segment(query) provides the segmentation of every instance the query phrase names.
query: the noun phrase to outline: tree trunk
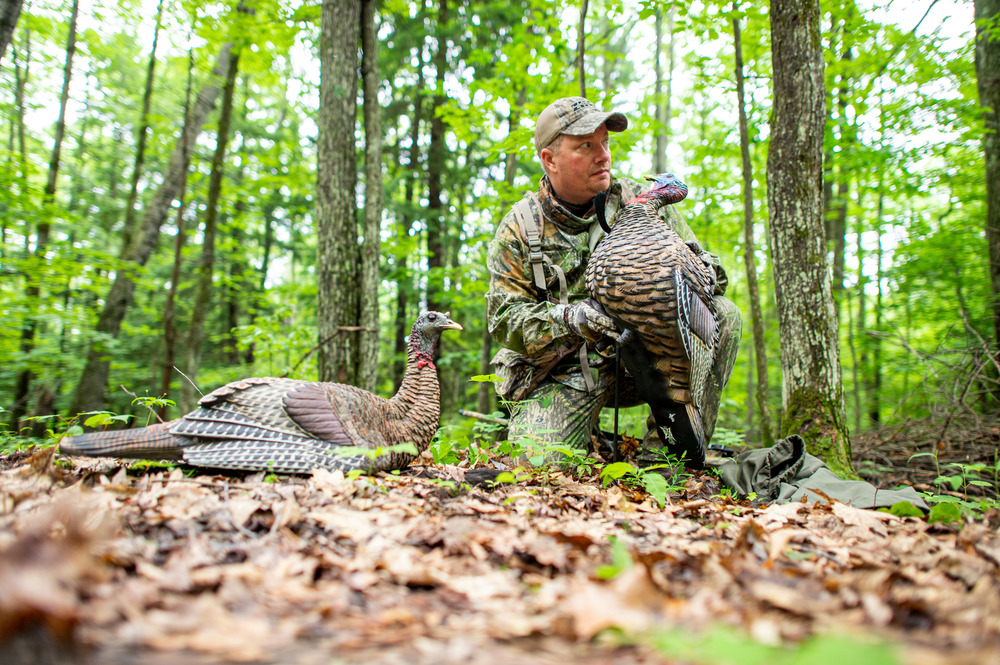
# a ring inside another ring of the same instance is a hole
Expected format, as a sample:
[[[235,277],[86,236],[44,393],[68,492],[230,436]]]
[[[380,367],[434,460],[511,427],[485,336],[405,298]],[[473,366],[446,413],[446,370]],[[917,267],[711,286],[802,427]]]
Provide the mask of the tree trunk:
[[[156,61],[156,52],[162,16],[163,0],[159,0],[157,11],[152,43],[149,58],[137,140],[136,154],[131,177],[131,186],[125,209],[124,225],[122,231],[123,242],[121,249],[121,256],[125,253],[129,247],[134,230],[136,213],[135,209],[138,197],[139,183],[143,169],[149,126],[149,118]]]
[[[483,332],[480,344],[480,358],[479,375],[486,375],[491,373],[491,366],[493,343],[493,338],[484,322]],[[519,91],[517,99],[511,108],[508,120],[508,138],[519,125],[520,117],[527,100],[527,86],[522,86]],[[477,409],[482,413],[491,413],[494,409],[494,389],[489,383],[483,382],[478,385],[477,392]],[[505,157],[504,183],[513,188],[517,162],[517,150],[510,150]]]
[[[421,180],[418,172],[420,157],[419,137],[423,114],[424,76],[424,46],[419,47],[419,62],[416,73],[417,79],[412,89],[413,111],[410,124],[409,146],[407,150],[406,182],[404,188],[404,207],[397,226],[397,237],[402,241],[408,237],[413,222],[412,213],[416,186]],[[407,337],[409,329],[408,301],[411,290],[407,255],[402,253],[397,259],[395,274],[397,289],[395,327],[394,366],[394,384],[398,390],[401,384],[407,361]],[[423,2],[418,16],[423,14],[426,6]]]
[[[164,354],[162,365],[160,397],[165,399],[169,397],[174,368],[177,338],[175,305],[181,277],[182,253],[184,242],[184,220],[186,185],[189,169],[185,168],[180,174],[179,203],[176,218],[176,235],[174,241],[173,260],[170,286],[165,303],[163,316]],[[191,98],[194,64],[193,50],[189,50],[188,59],[188,72],[185,95],[184,112],[184,125],[182,130],[181,145],[187,150],[188,143],[186,134],[189,130],[191,108],[190,103]],[[159,408],[159,417],[164,420],[169,420],[169,406],[164,403]],[[184,159],[186,163],[190,161],[190,156],[185,154]]]
[[[320,346],[318,356],[320,380],[354,384],[358,383],[356,334],[343,328],[356,328],[359,286],[355,189],[356,179],[355,124],[358,84],[358,49],[360,42],[361,0],[324,0],[322,6],[320,45],[320,103],[318,115],[316,224],[318,232],[317,280],[318,284],[317,311]]]
[[[822,146],[825,122],[823,63],[819,26],[820,10],[818,0],[774,0],[771,5],[772,59],[774,70],[774,97],[768,165],[768,198],[770,214],[770,235],[781,340],[784,412],[781,435],[801,434],[806,441],[808,450],[824,459],[833,471],[844,476],[854,476],[848,435],[845,426],[836,319],[827,267],[822,199]]]
[[[11,40],[23,5],[23,0],[0,0],[0,59],[1,61]]]
[[[134,235],[126,260],[138,267],[144,266],[155,249],[162,225],[171,210],[171,204],[180,194],[183,181],[182,174],[187,170],[195,142],[220,92],[218,81],[228,72],[232,44],[225,44],[221,50],[209,83],[201,90],[187,124],[172,154],[170,163],[162,184],[157,190],[143,217],[141,232]],[[110,369],[110,361],[106,359],[105,339],[117,338],[123,320],[132,301],[134,286],[133,270],[125,268],[119,270],[107,296],[96,326],[97,335],[91,341],[86,364],[75,392],[70,413],[98,410],[104,407],[104,393]]]
[[[744,267],[746,271],[751,314],[754,348],[753,356],[756,362],[756,401],[759,414],[761,440],[766,446],[774,443],[774,437],[771,427],[771,416],[769,402],[769,385],[767,369],[767,359],[762,310],[760,300],[755,257],[754,228],[753,178],[749,147],[748,121],[745,109],[744,77],[741,41],[740,20],[737,13],[738,5],[734,1],[732,22],[734,35],[735,57],[735,71],[742,164],[744,211],[743,248]]]
[[[995,342],[1000,348],[1000,28],[997,23],[1000,12],[1000,0],[974,0],[974,6],[976,23],[975,64],[980,108],[984,119],[984,131],[982,143],[985,160],[986,213],[985,224],[989,250],[989,257]],[[989,21],[993,21],[992,28],[988,28]]]
[[[436,88],[431,115],[431,131],[428,158],[428,210],[427,221],[428,283],[427,301],[429,310],[441,311],[446,259],[446,223],[443,216],[442,185],[446,160],[445,123],[439,112],[446,100],[442,93],[445,76],[448,70],[447,57],[447,42],[444,35],[448,19],[447,12],[447,0],[440,0],[438,8],[438,44],[434,60],[436,72]]]
[[[875,230],[876,234],[876,256],[875,293],[873,335],[869,335],[871,350],[871,372],[870,376],[871,386],[868,397],[869,423],[871,427],[877,428],[881,421],[881,385],[882,381],[881,362],[881,340],[880,336],[882,316],[882,246],[881,242],[882,224],[884,209],[884,195],[883,186],[880,182]]]
[[[60,164],[62,145],[65,133],[65,121],[72,75],[72,64],[76,49],[76,34],[79,4],[78,0],[73,1],[69,23],[60,103],[46,185],[44,189],[36,237],[35,258],[40,265],[48,264],[47,254],[51,227],[51,218],[54,214],[53,208]],[[20,421],[27,412],[29,393],[34,375],[28,366],[19,372],[16,382],[10,422],[15,432],[20,429]],[[20,350],[25,358],[33,351],[37,324],[34,312],[26,316],[21,333]],[[29,302],[38,302],[41,292],[40,286],[35,277],[29,277],[26,292]]]
[[[844,292],[845,259],[849,187],[850,174],[845,162],[853,152],[856,135],[854,129],[847,120],[848,93],[850,89],[850,81],[846,74],[840,76],[837,98],[840,150],[838,154],[838,162],[835,171],[831,167],[829,192],[833,200],[827,200],[827,210],[826,215],[829,241],[832,245],[832,292],[834,297],[838,321]],[[852,47],[849,41],[849,33],[845,27],[841,63],[846,71],[853,58]],[[833,195],[833,184],[836,180],[836,193]]]
[[[865,317],[865,293],[866,280],[864,273],[864,248],[862,239],[864,227],[863,215],[859,214],[856,218],[856,246],[855,259],[858,265],[857,293],[858,292],[857,318],[849,320],[850,329],[848,334],[852,363],[853,405],[854,409],[853,430],[856,434],[861,432],[862,404],[862,392],[864,377],[864,369],[867,362],[864,337]],[[861,192],[859,189],[857,204],[857,210],[863,210]],[[852,304],[848,302],[849,313]]]
[[[197,389],[197,375],[199,370],[205,334],[205,322],[211,307],[213,274],[215,266],[215,244],[228,140],[230,131],[236,78],[238,69],[239,54],[230,57],[224,88],[217,133],[217,142],[213,157],[208,187],[202,248],[196,281],[195,294],[185,346],[184,371],[186,378],[181,383],[179,406],[181,411],[185,413],[193,409],[198,399],[195,395]]]
[[[359,325],[362,329],[359,340],[360,386],[371,391],[375,389],[378,376],[379,336],[379,262],[381,251],[380,235],[383,206],[381,106],[378,99],[380,80],[378,64],[378,44],[375,0],[362,0],[362,24],[361,29],[365,140],[365,199],[364,220],[362,228],[363,243],[361,247],[361,284]]]
[[[655,104],[657,125],[656,134],[656,147],[654,157],[654,173],[662,173],[667,170],[666,153],[670,132],[672,93],[672,80],[674,69],[675,35],[675,19],[676,7],[671,4],[667,9],[667,29],[669,36],[667,56],[668,64],[665,95],[662,89],[663,85],[662,61],[661,46],[664,38],[662,23],[662,7],[658,6],[656,12],[655,92]]]
[[[585,27],[588,8],[588,0],[581,0],[580,15],[579,15],[576,63],[577,69],[579,89],[579,96],[586,98],[585,51],[585,38],[586,34]]]

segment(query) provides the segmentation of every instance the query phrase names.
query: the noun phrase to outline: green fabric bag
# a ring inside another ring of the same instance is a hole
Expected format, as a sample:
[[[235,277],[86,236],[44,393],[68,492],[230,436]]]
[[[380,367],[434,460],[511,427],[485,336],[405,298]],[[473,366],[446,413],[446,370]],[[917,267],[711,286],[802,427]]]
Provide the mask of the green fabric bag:
[[[747,450],[732,458],[711,460],[707,463],[718,468],[724,485],[734,490],[740,499],[744,499],[754,492],[759,500],[783,503],[799,501],[804,495],[809,502],[824,500],[821,496],[809,490],[815,489],[834,499],[857,508],[891,507],[895,503],[906,501],[926,511],[928,507],[916,491],[910,487],[897,490],[877,489],[868,482],[843,480],[835,474],[818,458],[805,452],[805,443],[799,435],[792,435],[767,448]]]

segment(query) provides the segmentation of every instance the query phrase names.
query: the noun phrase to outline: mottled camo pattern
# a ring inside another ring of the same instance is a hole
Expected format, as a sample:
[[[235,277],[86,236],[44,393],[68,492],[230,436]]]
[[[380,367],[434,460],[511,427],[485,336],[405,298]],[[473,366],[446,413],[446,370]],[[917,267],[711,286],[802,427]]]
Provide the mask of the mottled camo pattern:
[[[487,297],[487,324],[490,332],[503,348],[494,360],[496,371],[501,377],[514,374],[517,378],[502,395],[506,397],[525,387],[534,377],[534,360],[562,345],[571,345],[579,341],[563,320],[564,307],[548,297],[558,292],[553,273],[547,269],[550,287],[548,294],[534,287],[526,241],[521,235],[512,209],[502,218],[488,249],[487,267],[490,273],[490,285]],[[511,415],[511,432],[531,433],[542,440],[572,442],[582,448],[589,447],[591,425],[596,421],[599,410],[609,403],[613,376],[607,359],[591,349],[590,362],[600,379],[594,396],[587,394],[576,353],[571,354],[556,365],[529,397],[558,392],[560,396],[547,408],[542,408],[539,401],[527,403]],[[585,217],[575,216],[563,207],[553,195],[547,179],[543,177],[537,192],[545,219],[541,249],[549,260],[561,266],[568,282],[570,303],[588,298],[585,272],[593,248],[604,233],[595,222],[592,209]],[[711,437],[718,409],[719,394],[735,364],[741,331],[741,318],[738,308],[723,297],[728,281],[718,257],[703,251],[700,258],[714,266],[716,279],[713,299],[717,311],[719,330],[719,346],[702,410],[706,436]],[[658,213],[685,242],[697,239],[673,206],[665,206]],[[628,182],[636,194],[644,188],[633,181],[615,180],[608,203],[609,211],[614,211],[620,203],[621,182]]]

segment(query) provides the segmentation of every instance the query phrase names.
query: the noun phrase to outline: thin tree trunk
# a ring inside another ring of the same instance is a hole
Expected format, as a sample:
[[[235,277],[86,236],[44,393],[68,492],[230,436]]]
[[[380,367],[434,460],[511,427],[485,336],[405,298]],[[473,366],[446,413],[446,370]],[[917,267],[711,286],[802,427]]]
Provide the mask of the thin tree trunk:
[[[844,162],[853,151],[855,136],[854,128],[848,123],[846,115],[850,85],[847,75],[841,75],[837,96],[839,135],[841,148],[836,171],[831,180],[836,179],[836,193],[833,201],[828,202],[827,218],[828,222],[828,237],[832,244],[832,288],[838,320],[840,319],[841,302],[844,292],[845,257],[850,173]],[[846,69],[853,58],[852,48],[848,42],[849,36],[845,29],[841,63]]]
[[[865,368],[867,361],[864,333],[865,321],[865,292],[866,280],[864,273],[864,249],[862,240],[864,223],[860,213],[856,219],[856,250],[855,255],[858,266],[858,278],[857,282],[858,300],[858,315],[856,319],[850,321],[849,340],[852,359],[852,373],[854,417],[853,430],[858,435],[862,430],[862,392]],[[863,210],[861,191],[858,195],[858,210]],[[851,304],[847,303],[850,312]]]
[[[585,52],[586,18],[588,11],[588,0],[581,0],[580,15],[579,15],[576,63],[578,76],[579,90],[579,96],[586,98]]]
[[[26,29],[24,33],[24,61],[23,74],[19,74],[20,70],[15,62],[16,87],[15,92],[15,104],[17,108],[17,153],[19,157],[20,171],[19,193],[23,202],[27,194],[27,158],[25,133],[25,90],[30,75],[31,53],[31,31]],[[25,236],[29,235],[26,230]]]
[[[166,299],[163,318],[164,348],[164,355],[162,364],[160,397],[165,399],[169,397],[174,368],[177,339],[175,305],[181,277],[182,252],[185,239],[184,230],[184,219],[187,177],[189,168],[185,168],[180,174],[179,203],[175,220],[176,234],[174,239],[173,258],[170,287]],[[185,151],[188,149],[187,133],[189,129],[191,109],[191,97],[193,80],[194,60],[193,50],[189,50],[188,59],[188,73],[185,93],[184,112],[184,124],[180,143]],[[159,408],[159,417],[164,420],[169,420],[169,406],[163,402]],[[188,164],[191,157],[185,153],[183,160]]]
[[[484,325],[480,345],[480,354],[479,375],[486,375],[491,373],[491,366],[493,343],[493,339],[488,330],[488,326]],[[491,413],[494,409],[494,390],[490,384],[483,382],[478,385],[477,392],[477,409],[482,413]],[[512,108],[508,120],[508,137],[512,134],[519,123],[519,119],[527,100],[527,88],[523,85],[519,90],[517,99]],[[510,150],[505,157],[504,182],[509,186],[513,186],[516,169],[517,159],[516,150]]]
[[[980,109],[984,119],[984,130],[982,145],[985,161],[986,216],[985,224],[988,243],[995,342],[1000,348],[1000,35],[995,23],[1000,12],[1000,0],[973,0],[976,23],[975,56],[975,66]],[[987,25],[992,21],[992,29],[988,30]]]
[[[23,0],[0,0],[0,59],[1,61],[11,40],[23,5]]]
[[[768,157],[768,192],[771,244],[782,353],[783,397],[784,412],[781,435],[801,434],[809,450],[824,459],[832,470],[844,476],[855,476],[844,418],[837,326],[826,259],[822,196],[822,147],[825,116],[824,68],[820,40],[820,10],[818,0],[773,0],[770,11],[774,89],[772,133]]]
[[[662,54],[661,49],[664,38],[662,22],[663,20],[662,7],[657,6],[656,15],[655,81],[655,104],[657,125],[656,134],[656,147],[654,155],[654,172],[661,173],[667,171],[666,152],[670,134],[672,95],[672,82],[674,70],[675,46],[675,6],[671,4],[667,9],[667,30],[669,37],[667,54],[668,64],[665,94],[663,90]]]
[[[359,286],[355,189],[356,180],[355,129],[358,82],[357,74],[360,33],[361,0],[336,1],[324,0],[322,4],[320,43],[320,104],[318,116],[316,222],[318,231],[317,280],[318,288],[317,311],[320,344],[318,358],[320,380],[357,384],[357,335],[342,328],[356,328]]]
[[[872,360],[871,365],[871,389],[868,402],[869,412],[869,422],[872,427],[877,428],[881,421],[880,413],[881,409],[881,339],[878,333],[881,331],[882,305],[882,293],[881,289],[882,275],[882,247],[881,243],[882,221],[884,209],[884,192],[880,183],[875,231],[876,235],[876,266],[875,285],[876,289],[874,309],[874,333],[871,337]]]
[[[735,53],[735,70],[743,180],[744,226],[743,233],[743,257],[747,280],[751,314],[754,348],[753,356],[756,361],[756,402],[759,413],[761,440],[766,445],[771,445],[774,440],[771,424],[766,346],[764,334],[763,315],[760,300],[755,257],[754,227],[753,177],[749,146],[748,122],[745,107],[744,79],[740,24],[738,13],[738,4],[733,2],[733,26]]]
[[[171,204],[181,194],[183,181],[182,174],[187,170],[195,142],[220,92],[218,82],[228,71],[232,45],[228,43],[222,47],[210,81],[201,91],[192,110],[190,121],[174,149],[163,183],[158,189],[144,215],[141,231],[134,236],[126,259],[137,267],[144,266],[155,249],[162,225],[171,210]],[[103,341],[108,338],[117,338],[123,320],[132,301],[135,286],[133,274],[134,269],[124,268],[119,270],[107,296],[96,326],[97,334],[90,344],[87,361],[73,398],[71,412],[76,413],[103,409],[104,394],[110,369],[110,361],[105,358],[107,352]]]
[[[383,207],[381,104],[378,99],[380,80],[378,64],[378,44],[375,0],[362,0],[362,24],[361,29],[365,140],[365,197],[364,220],[362,227],[363,244],[360,248],[361,258],[361,285],[359,325],[362,329],[359,341],[359,385],[368,390],[375,390],[378,376],[379,338],[379,261],[381,250],[381,223]]]
[[[179,405],[182,412],[193,410],[196,402],[197,379],[204,343],[206,318],[211,307],[213,274],[215,265],[215,243],[227,148],[230,131],[236,78],[238,69],[239,55],[235,54],[229,60],[218,124],[217,139],[208,186],[202,249],[197,275],[195,294],[185,347],[184,368],[186,380],[181,383]]]
[[[438,42],[434,60],[436,72],[436,88],[431,115],[431,131],[428,158],[428,199],[427,232],[428,272],[427,301],[429,310],[441,311],[444,274],[446,261],[446,225],[443,215],[443,202],[442,197],[445,162],[447,147],[445,143],[445,122],[438,112],[447,99],[441,93],[448,68],[447,59],[447,44],[444,34],[448,20],[447,7],[447,0],[439,0],[438,11]]]
[[[417,80],[412,91],[413,111],[410,126],[410,142],[407,151],[406,181],[404,189],[404,209],[397,228],[397,238],[408,238],[413,221],[410,211],[414,209],[415,186],[420,182],[418,170],[420,154],[419,141],[423,113],[424,63],[424,50],[421,44],[417,74]],[[401,384],[406,365],[408,349],[406,340],[410,324],[408,313],[409,280],[408,257],[404,252],[397,258],[396,273],[397,292],[394,358],[394,383],[397,389]],[[424,13],[426,6],[423,2],[418,16]]]
[[[35,258],[40,265],[48,264],[47,256],[51,227],[51,219],[55,214],[54,203],[60,165],[62,145],[65,133],[66,110],[68,103],[73,61],[76,49],[76,38],[79,1],[74,0],[69,21],[60,103],[46,185],[43,192],[42,204],[36,235]],[[13,431],[19,431],[21,420],[27,412],[27,404],[34,375],[30,368],[26,367],[19,372],[16,382],[10,421]],[[35,313],[26,316],[22,329],[20,344],[20,350],[25,358],[33,351],[37,324]],[[25,293],[29,302],[38,302],[41,295],[40,285],[36,278],[30,276]]]
[[[139,128],[137,135],[137,145],[131,180],[131,186],[126,205],[124,223],[122,234],[123,240],[121,250],[123,256],[130,244],[135,225],[136,205],[138,197],[139,183],[143,170],[147,140],[149,129],[149,118],[156,61],[156,52],[161,23],[163,7],[163,0],[159,0],[157,10],[152,43],[150,50]]]

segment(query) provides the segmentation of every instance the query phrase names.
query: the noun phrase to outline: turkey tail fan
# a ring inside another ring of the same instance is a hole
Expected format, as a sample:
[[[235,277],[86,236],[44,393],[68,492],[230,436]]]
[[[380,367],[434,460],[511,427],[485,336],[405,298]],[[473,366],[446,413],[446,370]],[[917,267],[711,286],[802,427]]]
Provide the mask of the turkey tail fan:
[[[710,374],[718,341],[719,331],[715,311],[691,289],[680,269],[675,269],[674,276],[678,306],[678,326],[685,351],[690,361],[690,389],[693,400],[698,407],[703,403],[707,381]]]
[[[170,423],[160,423],[146,427],[137,429],[85,433],[64,439],[60,444],[60,452],[65,455],[78,456],[131,457],[149,459],[179,460],[182,456],[182,450],[177,437],[171,434],[169,430]]]

